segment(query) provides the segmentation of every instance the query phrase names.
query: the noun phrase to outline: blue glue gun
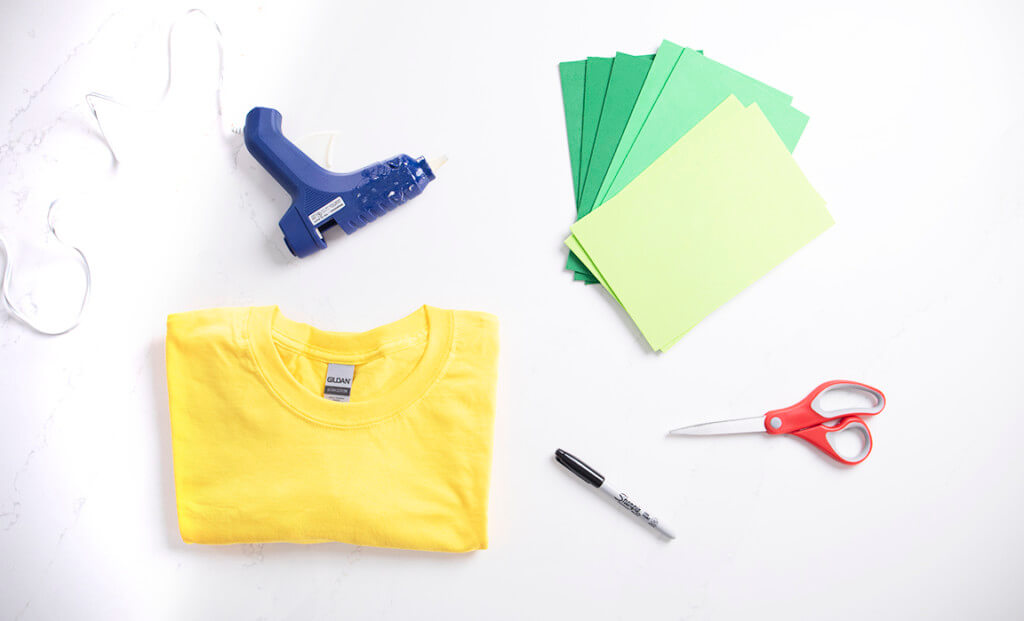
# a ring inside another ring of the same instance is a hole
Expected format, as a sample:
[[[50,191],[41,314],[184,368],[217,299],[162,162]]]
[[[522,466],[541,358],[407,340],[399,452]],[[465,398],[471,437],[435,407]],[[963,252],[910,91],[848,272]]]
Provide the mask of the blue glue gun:
[[[245,145],[251,154],[290,195],[293,202],[279,222],[287,246],[293,255],[301,258],[327,247],[322,231],[338,224],[348,235],[419,194],[435,177],[431,167],[424,158],[415,159],[403,154],[349,173],[334,173],[320,166],[284,137],[282,130],[282,115],[276,109],[256,107],[247,114],[244,130]]]

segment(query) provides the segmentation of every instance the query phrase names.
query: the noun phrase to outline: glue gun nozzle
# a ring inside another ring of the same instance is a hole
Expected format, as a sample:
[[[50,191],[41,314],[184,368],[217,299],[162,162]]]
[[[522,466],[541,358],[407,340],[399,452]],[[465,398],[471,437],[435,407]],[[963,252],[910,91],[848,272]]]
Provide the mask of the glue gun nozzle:
[[[426,161],[431,170],[435,172],[448,161],[448,157],[445,155],[440,155],[442,156],[431,158],[426,158]]]

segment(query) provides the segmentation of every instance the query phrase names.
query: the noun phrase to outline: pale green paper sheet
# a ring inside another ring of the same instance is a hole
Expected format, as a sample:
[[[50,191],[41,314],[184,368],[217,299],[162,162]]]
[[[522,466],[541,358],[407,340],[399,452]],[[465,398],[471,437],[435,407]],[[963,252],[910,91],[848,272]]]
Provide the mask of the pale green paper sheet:
[[[612,297],[621,305],[623,305],[615,293],[608,285],[600,271],[589,257],[585,250],[576,239],[574,235],[570,235],[564,242],[570,249],[581,261],[595,277],[597,281],[601,283]],[[670,348],[684,336],[687,332],[683,332],[672,340],[667,344],[659,348],[659,351],[665,352]]]
[[[790,106],[792,97],[728,67],[716,62],[689,48],[684,48],[672,72],[617,170],[609,168],[606,178],[611,177],[605,194],[598,199],[598,206],[620,191],[642,172],[681,137],[730,95],[734,95],[744,104],[757,103],[790,151],[796,146],[809,117]]]
[[[752,283],[834,223],[821,198],[810,185],[758,105],[746,109],[736,97],[730,96],[615,197],[572,226],[574,241],[565,243],[580,250],[594,273],[625,308],[652,347],[664,351],[711,312]]]

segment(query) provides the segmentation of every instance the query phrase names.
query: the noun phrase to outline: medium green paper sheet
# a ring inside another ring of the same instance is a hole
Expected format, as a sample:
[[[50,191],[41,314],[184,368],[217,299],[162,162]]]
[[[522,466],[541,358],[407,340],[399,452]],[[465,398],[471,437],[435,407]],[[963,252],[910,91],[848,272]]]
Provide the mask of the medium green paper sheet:
[[[654,59],[654,55],[636,56],[618,52],[615,57],[609,77],[600,117],[594,140],[591,157],[582,189],[578,191],[577,219],[590,211],[613,154],[643,83]],[[597,282],[571,253],[567,260],[567,268],[577,272],[576,279],[588,282]]]
[[[590,161],[583,188],[579,207],[584,215],[591,210],[604,177],[639,93],[654,59],[654,55],[635,56],[619,52],[616,55],[610,75]]]
[[[582,251],[581,257],[594,266],[608,290],[619,300],[653,348],[665,351],[701,320],[834,223],[821,198],[811,186],[757,104],[746,108],[734,95],[729,97],[644,171],[628,187],[572,226],[573,237],[565,243]]]
[[[661,93],[683,51],[683,47],[665,39],[658,49],[655,57],[621,137],[598,193],[595,204],[600,205],[604,200],[612,181],[615,172],[617,172]]]
[[[586,61],[581,146],[579,191],[576,197],[577,206],[579,205],[580,195],[585,182],[603,105],[614,58],[594,57],[588,57]]]
[[[580,158],[586,60],[561,62],[559,68],[568,143],[575,195],[578,196],[580,191]]]
[[[794,149],[809,119],[806,115],[790,106],[791,96],[706,57],[686,47],[683,52],[656,102],[617,171],[608,171],[613,177],[602,203],[619,192],[642,172],[681,137],[730,95],[735,95],[745,106],[756,102],[789,150]]]

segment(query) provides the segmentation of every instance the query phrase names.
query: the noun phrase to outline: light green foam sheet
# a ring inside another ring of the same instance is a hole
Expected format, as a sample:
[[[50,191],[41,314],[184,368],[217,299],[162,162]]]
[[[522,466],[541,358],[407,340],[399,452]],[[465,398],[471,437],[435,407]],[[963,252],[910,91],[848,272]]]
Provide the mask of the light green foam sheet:
[[[730,95],[735,95],[745,106],[756,102],[790,152],[795,147],[808,121],[808,116],[790,106],[792,97],[685,47],[675,67],[617,171],[608,171],[613,178],[599,205],[623,189],[681,137]]]
[[[586,177],[592,152],[614,58],[594,57],[588,57],[585,67],[584,103],[582,124],[579,191],[576,197],[577,207],[579,204],[580,196]]]
[[[757,104],[746,109],[736,97],[730,96],[614,197],[572,226],[573,240],[565,243],[580,250],[611,293],[620,301],[654,350],[666,350],[702,319],[833,224],[823,200],[809,184],[787,148]]]
[[[559,64],[559,70],[571,168],[573,176],[574,193],[578,196],[580,189],[580,156],[582,129],[582,122],[584,99],[584,88],[586,60],[563,62]]]
[[[583,187],[578,191],[577,218],[589,213],[609,165],[610,161],[643,83],[654,59],[654,55],[636,56],[618,52],[614,58],[596,131],[591,155]],[[575,279],[590,282],[597,282],[571,253],[567,260],[567,268],[577,272]]]

